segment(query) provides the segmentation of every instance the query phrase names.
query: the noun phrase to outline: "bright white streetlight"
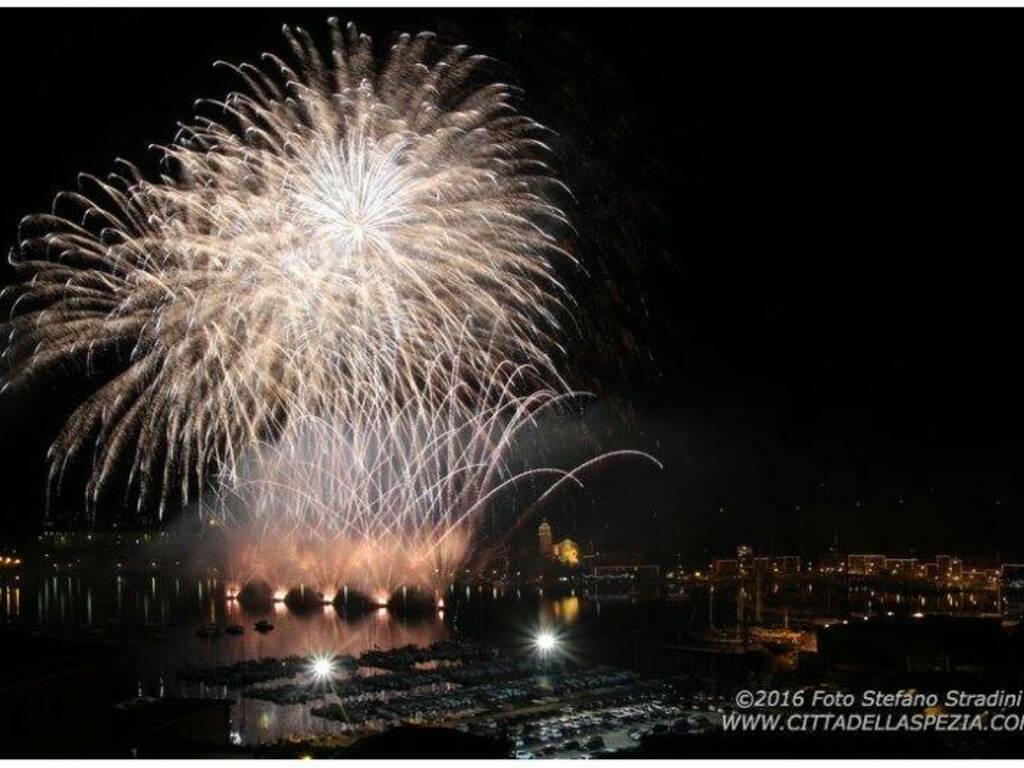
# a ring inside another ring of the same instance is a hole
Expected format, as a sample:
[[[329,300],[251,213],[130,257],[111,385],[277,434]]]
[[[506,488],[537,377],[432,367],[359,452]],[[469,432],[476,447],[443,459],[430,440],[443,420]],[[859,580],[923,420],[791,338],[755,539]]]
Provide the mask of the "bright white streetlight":
[[[315,678],[319,680],[327,679],[333,676],[334,670],[334,664],[332,659],[328,657],[315,657],[310,668]]]
[[[538,650],[542,653],[548,653],[554,650],[557,645],[557,639],[554,634],[549,631],[542,631],[535,637],[535,644]]]

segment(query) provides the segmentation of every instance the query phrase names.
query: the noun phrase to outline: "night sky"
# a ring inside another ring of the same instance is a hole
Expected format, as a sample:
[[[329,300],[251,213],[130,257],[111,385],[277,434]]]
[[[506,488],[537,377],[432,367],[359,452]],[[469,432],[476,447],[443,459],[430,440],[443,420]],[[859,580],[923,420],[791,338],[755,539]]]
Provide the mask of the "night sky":
[[[443,42],[467,44],[498,59],[494,72],[525,89],[521,109],[557,131],[555,168],[573,190],[574,249],[590,273],[566,275],[581,297],[580,323],[568,342],[577,383],[600,392],[589,422],[606,449],[629,444],[653,450],[667,465],[662,475],[629,464],[601,474],[585,503],[552,511],[556,529],[605,548],[630,547],[637,556],[698,563],[748,540],[764,551],[821,552],[838,536],[841,548],[927,554],[949,550],[1003,560],[1024,556],[1022,452],[1024,385],[1018,340],[1024,119],[1019,105],[1024,63],[1018,53],[1024,12],[798,10],[375,11],[342,13],[384,46],[400,31],[434,30]],[[3,13],[0,230],[5,249],[15,243],[19,218],[48,208],[55,192],[73,187],[79,170],[106,174],[117,156],[153,163],[150,142],[168,142],[198,96],[219,96],[236,84],[212,60],[254,61],[262,50],[281,50],[280,24],[299,24],[324,40],[326,11],[46,11]],[[56,387],[51,391],[6,396],[0,404],[0,509],[8,526],[41,522],[46,445],[86,388]]]

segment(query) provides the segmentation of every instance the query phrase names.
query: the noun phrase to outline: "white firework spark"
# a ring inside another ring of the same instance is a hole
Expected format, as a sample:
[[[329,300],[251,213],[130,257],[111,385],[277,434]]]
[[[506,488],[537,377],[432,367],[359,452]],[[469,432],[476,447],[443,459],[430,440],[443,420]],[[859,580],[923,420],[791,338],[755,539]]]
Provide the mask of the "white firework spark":
[[[555,237],[566,217],[551,201],[559,184],[544,165],[543,127],[513,110],[505,84],[469,85],[483,59],[458,46],[429,62],[430,34],[402,35],[381,64],[374,59],[370,38],[331,22],[331,53],[323,57],[307,34],[284,29],[295,63],[267,54],[268,69],[231,64],[246,86],[212,105],[218,118],[199,117],[163,149],[168,175],[149,181],[129,163],[107,180],[84,176],[90,194],[64,193],[55,200],[53,214],[27,217],[12,263],[31,278],[13,287],[7,350],[13,372],[5,386],[29,385],[72,369],[92,371],[98,362],[120,369],[72,414],[51,448],[51,484],[58,488],[67,467],[90,446],[95,456],[86,496],[92,505],[120,465],[130,465],[126,492],[136,491],[140,508],[157,496],[161,513],[175,488],[186,500],[209,483],[211,472],[232,483],[247,448],[274,435],[296,417],[357,417],[365,424],[384,424],[409,400],[437,390],[423,385],[438,365],[459,366],[459,381],[478,386],[500,360],[526,361],[550,373],[564,293],[555,278],[556,261],[572,258]]]

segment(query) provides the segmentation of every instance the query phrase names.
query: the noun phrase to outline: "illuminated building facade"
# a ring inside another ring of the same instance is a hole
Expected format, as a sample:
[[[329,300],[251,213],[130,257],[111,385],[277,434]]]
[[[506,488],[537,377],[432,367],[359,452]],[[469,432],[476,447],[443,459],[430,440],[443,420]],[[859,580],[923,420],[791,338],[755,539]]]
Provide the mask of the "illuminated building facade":
[[[801,557],[794,555],[777,555],[768,558],[768,571],[774,575],[795,575],[801,573]]]
[[[847,563],[845,555],[835,551],[831,551],[817,555],[817,563],[819,573],[842,573],[846,571]]]
[[[877,554],[849,554],[847,561],[847,570],[850,575],[878,575],[884,573],[887,559],[885,555]]]
[[[885,558],[884,565],[884,570],[887,575],[900,578],[911,578],[915,576],[918,562],[917,558]]]
[[[538,529],[539,551],[542,557],[551,557],[553,552],[552,547],[553,540],[552,533],[552,528],[545,518],[540,524]]]
[[[950,580],[956,580],[962,577],[963,573],[963,564],[961,559],[950,555],[938,555],[936,558],[936,565],[939,578]]]
[[[579,545],[571,539],[567,538],[551,546],[551,552],[554,558],[562,564],[571,567],[575,567],[579,565],[580,559]]]

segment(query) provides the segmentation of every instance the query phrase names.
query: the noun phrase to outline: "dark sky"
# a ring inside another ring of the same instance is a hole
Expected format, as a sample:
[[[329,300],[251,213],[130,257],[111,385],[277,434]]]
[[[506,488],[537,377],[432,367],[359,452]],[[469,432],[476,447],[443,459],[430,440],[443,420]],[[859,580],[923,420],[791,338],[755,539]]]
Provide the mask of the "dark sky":
[[[570,276],[583,298],[581,333],[572,345],[581,380],[602,392],[592,423],[611,448],[628,443],[655,450],[668,467],[659,477],[626,465],[603,475],[574,514],[555,513],[556,532],[574,525],[578,539],[632,543],[653,558],[680,552],[692,562],[750,539],[765,550],[814,552],[828,545],[837,531],[843,548],[1023,556],[1022,395],[1017,271],[1022,197],[1021,39],[1024,11],[719,10],[631,11],[400,11],[347,12],[380,45],[401,31],[435,30],[446,43],[464,42],[499,59],[501,77],[524,88],[523,109],[557,131],[557,168],[575,194],[576,253],[590,266],[590,277]],[[168,141],[197,96],[219,96],[235,83],[209,65],[214,59],[249,60],[281,46],[280,25],[286,21],[324,35],[326,11],[46,11],[3,12],[0,229],[5,247],[13,245],[21,216],[48,208],[55,191],[73,186],[78,171],[108,172],[115,157],[146,159],[148,143]],[[5,520],[22,524],[40,519],[46,445],[80,393],[59,390],[9,397],[0,406],[0,452]]]

